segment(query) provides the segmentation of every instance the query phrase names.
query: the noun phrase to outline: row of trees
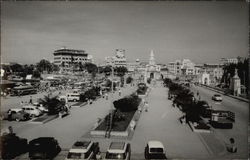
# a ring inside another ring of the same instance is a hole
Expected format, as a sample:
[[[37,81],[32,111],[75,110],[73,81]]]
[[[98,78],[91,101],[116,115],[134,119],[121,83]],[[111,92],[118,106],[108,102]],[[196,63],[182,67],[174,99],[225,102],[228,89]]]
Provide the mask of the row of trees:
[[[169,96],[168,94],[169,99],[173,99],[173,105],[178,107],[186,116],[186,121],[197,122],[199,122],[201,116],[205,116],[207,114],[207,110],[209,109],[207,102],[203,101],[196,100],[194,96],[193,92],[191,92],[189,88],[183,86],[177,83],[171,82],[173,81],[167,78],[165,80],[164,78],[164,83],[169,89]]]

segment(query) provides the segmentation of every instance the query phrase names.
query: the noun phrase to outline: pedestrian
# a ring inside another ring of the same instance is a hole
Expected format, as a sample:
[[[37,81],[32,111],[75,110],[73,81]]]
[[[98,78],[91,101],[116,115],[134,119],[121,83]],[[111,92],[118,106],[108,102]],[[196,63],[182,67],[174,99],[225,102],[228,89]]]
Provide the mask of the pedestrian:
[[[146,100],[145,105],[145,111],[148,112],[148,102]]]
[[[108,100],[108,95],[109,94],[105,93],[106,100]]]
[[[121,96],[121,89],[119,89],[119,90],[118,93],[119,91],[119,96]]]
[[[88,106],[90,102],[88,98],[86,98],[88,104]]]
[[[9,134],[13,134],[13,130],[12,126],[10,126],[8,127],[9,133]]]
[[[32,96],[30,96],[30,100],[29,103],[32,104],[33,103],[32,98]]]
[[[24,104],[24,102],[22,100],[20,104],[21,104],[22,107]]]
[[[102,97],[103,93],[102,95],[102,90],[99,91],[101,92],[99,92],[101,97]]]
[[[234,138],[230,138],[229,140],[230,142],[231,143],[227,144],[227,151],[231,153],[236,153],[237,151],[237,147],[236,147]]]

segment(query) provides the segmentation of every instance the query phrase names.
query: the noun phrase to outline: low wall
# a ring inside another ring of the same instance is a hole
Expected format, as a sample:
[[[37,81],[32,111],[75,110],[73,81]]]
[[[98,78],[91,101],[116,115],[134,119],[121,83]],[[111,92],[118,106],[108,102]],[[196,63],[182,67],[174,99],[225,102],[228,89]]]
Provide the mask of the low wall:
[[[140,112],[137,110],[134,114],[126,130],[124,131],[111,131],[110,136],[117,137],[128,137],[130,132],[130,130],[134,130],[136,126],[137,121],[138,121],[140,116]],[[90,131],[90,135],[93,136],[99,137],[100,136],[105,136],[106,132],[107,131],[95,130],[99,125],[101,123],[105,120],[103,118],[102,121],[99,122],[97,126],[96,124],[93,129]],[[143,107],[144,103],[142,103],[142,100],[138,107]],[[131,124],[131,123],[133,120],[135,124],[134,125],[132,129]]]
[[[193,124],[194,123],[189,122],[188,123],[190,127],[193,132],[202,133],[211,133],[211,132],[210,128],[209,130],[205,129],[196,129]]]
[[[59,117],[58,113],[57,115],[53,115],[49,116],[45,115],[48,117],[46,118],[45,119],[40,121],[35,121],[38,119],[43,117],[39,117],[34,119],[30,121],[30,123],[37,124],[44,124],[50,121]]]

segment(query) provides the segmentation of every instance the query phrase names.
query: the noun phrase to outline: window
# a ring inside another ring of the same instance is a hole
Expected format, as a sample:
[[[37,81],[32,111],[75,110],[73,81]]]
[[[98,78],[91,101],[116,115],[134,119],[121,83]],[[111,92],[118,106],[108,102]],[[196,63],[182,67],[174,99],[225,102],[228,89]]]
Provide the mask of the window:
[[[67,157],[67,158],[72,159],[80,159],[84,158],[84,154],[81,153],[69,152],[68,156]]]
[[[125,159],[125,157],[126,157],[124,153],[111,153],[107,152],[106,155],[106,159]]]
[[[161,148],[150,148],[150,152],[161,153],[163,153],[163,149]]]

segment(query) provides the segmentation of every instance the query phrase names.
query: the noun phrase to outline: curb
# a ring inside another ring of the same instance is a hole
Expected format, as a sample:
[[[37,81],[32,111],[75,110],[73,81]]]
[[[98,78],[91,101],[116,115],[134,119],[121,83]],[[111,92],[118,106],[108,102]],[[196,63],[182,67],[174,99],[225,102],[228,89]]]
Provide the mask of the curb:
[[[49,117],[43,121],[34,121],[35,119],[30,121],[30,123],[35,124],[44,124],[55,119],[59,117],[58,115],[54,115],[54,116]]]

